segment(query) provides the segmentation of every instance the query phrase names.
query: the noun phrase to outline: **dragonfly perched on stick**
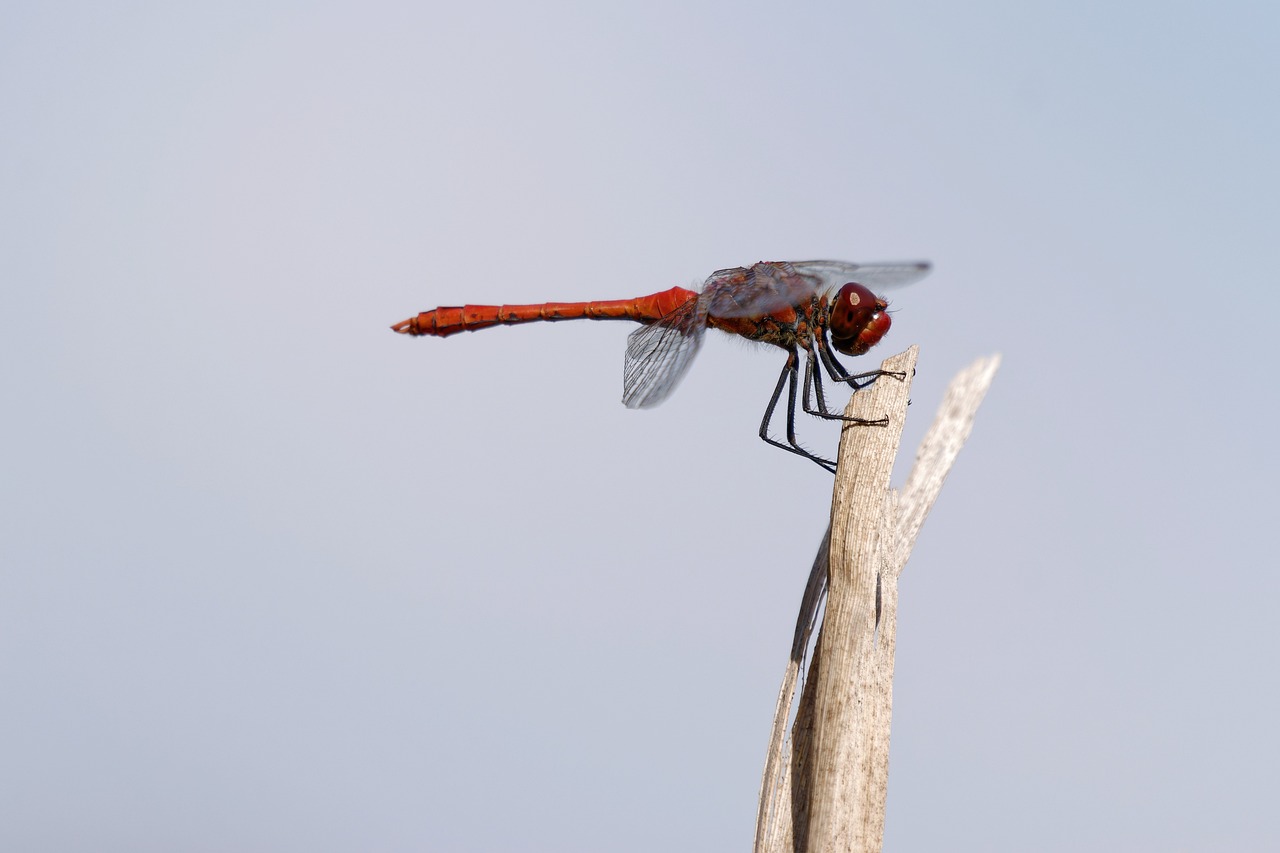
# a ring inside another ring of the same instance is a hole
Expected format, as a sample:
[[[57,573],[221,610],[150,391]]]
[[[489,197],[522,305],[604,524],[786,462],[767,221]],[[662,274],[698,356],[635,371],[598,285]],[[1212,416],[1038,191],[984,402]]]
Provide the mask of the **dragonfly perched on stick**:
[[[803,411],[820,418],[874,424],[881,422],[846,417],[827,409],[822,375],[856,390],[880,375],[880,371],[851,374],[832,353],[860,356],[881,340],[891,325],[886,302],[874,291],[912,283],[930,272],[928,262],[860,264],[822,260],[795,262],[765,262],[717,271],[708,277],[699,291],[678,287],[634,299],[522,305],[439,307],[393,325],[392,330],[406,335],[442,337],[499,325],[577,319],[628,320],[644,324],[629,335],[624,370],[624,404],[630,408],[650,408],[665,399],[685,375],[709,327],[782,348],[788,355],[761,422],[759,436],[768,443],[807,458],[834,472],[834,463],[803,448],[795,438],[795,418],[798,387]],[[785,387],[787,394],[786,442],[774,438],[768,430]],[[798,375],[802,349],[805,362],[803,383]]]

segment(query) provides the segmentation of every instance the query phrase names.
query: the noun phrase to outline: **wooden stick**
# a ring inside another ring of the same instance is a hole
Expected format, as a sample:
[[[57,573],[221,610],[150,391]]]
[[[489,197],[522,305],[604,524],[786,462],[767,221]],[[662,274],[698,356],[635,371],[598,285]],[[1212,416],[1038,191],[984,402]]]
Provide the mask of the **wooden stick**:
[[[883,840],[896,625],[897,581],[924,520],[971,428],[976,411],[998,368],[999,357],[980,360],[955,377],[900,497],[887,486],[899,440],[918,349],[914,347],[883,362],[882,370],[906,373],[904,381],[882,376],[871,388],[855,394],[845,414],[866,418],[889,417],[887,428],[847,427],[842,438],[830,526],[811,571],[778,704],[761,792],[755,851],[847,850],[879,851]],[[796,680],[829,571],[830,598],[789,743],[783,738]]]

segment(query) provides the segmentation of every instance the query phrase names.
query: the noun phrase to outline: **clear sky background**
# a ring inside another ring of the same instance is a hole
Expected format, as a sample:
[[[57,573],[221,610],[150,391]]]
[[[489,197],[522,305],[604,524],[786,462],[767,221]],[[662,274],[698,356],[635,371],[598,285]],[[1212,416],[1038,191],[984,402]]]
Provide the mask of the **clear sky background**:
[[[626,297],[701,281],[712,270],[766,259],[933,260],[933,276],[893,296],[895,326],[876,356],[922,346],[899,480],[952,375],[976,357],[1000,351],[1005,363],[903,577],[886,847],[896,850],[1195,851],[1280,849],[1276,512],[1277,237],[1280,232],[1280,6],[1270,2],[978,3],[9,3],[0,26],[0,365],[4,405],[0,489],[0,849],[36,851],[620,851],[748,849],[773,703],[806,573],[827,520],[831,476],[755,437],[780,356],[714,334],[673,399],[649,412],[619,403],[626,324],[528,326],[442,340],[399,338],[387,326],[438,304]],[[834,431],[802,423],[808,444],[834,453]]]

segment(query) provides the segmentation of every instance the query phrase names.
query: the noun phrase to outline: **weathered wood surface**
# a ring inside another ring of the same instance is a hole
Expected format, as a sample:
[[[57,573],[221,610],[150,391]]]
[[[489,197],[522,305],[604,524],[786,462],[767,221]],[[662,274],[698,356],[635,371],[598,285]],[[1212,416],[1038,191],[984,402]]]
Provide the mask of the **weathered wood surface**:
[[[880,369],[904,374],[903,380],[883,376],[871,387],[853,395],[845,414],[871,419],[889,417],[884,428],[846,427],[842,436],[830,526],[814,562],[803,599],[789,663],[780,692],[762,784],[755,851],[880,851],[884,829],[896,625],[897,581],[921,527],[969,433],[978,408],[998,369],[999,356],[979,360],[953,379],[936,419],[918,450],[914,467],[900,494],[889,489],[888,482],[900,440],[918,347],[885,360]],[[826,586],[828,600],[817,646],[788,740],[787,723],[803,658]]]

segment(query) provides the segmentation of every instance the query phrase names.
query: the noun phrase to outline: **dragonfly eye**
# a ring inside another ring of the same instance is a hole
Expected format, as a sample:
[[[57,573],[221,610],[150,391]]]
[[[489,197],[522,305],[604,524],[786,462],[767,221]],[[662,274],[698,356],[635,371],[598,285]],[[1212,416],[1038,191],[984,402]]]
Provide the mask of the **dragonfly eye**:
[[[891,322],[886,310],[887,304],[864,286],[851,282],[840,287],[832,304],[828,324],[833,345],[839,352],[850,355],[861,355],[877,343],[889,329]]]

